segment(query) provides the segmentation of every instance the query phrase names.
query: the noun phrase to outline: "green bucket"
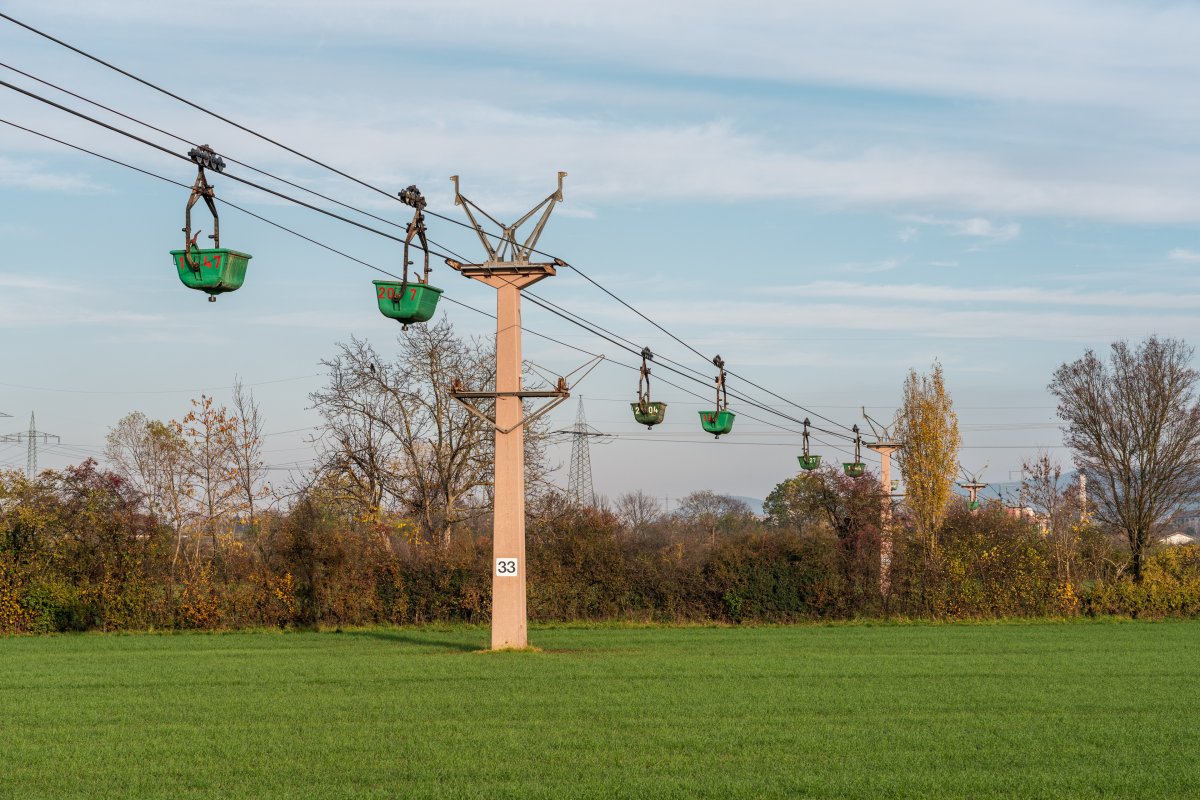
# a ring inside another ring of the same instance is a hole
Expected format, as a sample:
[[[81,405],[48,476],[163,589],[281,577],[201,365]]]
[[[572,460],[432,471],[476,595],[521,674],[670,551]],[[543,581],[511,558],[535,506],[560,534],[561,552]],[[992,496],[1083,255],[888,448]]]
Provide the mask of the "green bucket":
[[[649,402],[644,405],[637,403],[631,403],[634,419],[640,424],[644,424],[649,428],[663,421],[667,404],[659,402]]]
[[[426,284],[416,283],[405,284],[399,281],[382,281],[376,280],[372,282],[376,287],[378,306],[381,313],[406,325],[412,323],[428,321],[433,315],[442,290]]]
[[[846,476],[854,478],[861,477],[865,472],[866,465],[862,462],[844,462],[843,465],[844,472]]]
[[[237,290],[243,284],[250,255],[224,248],[204,249],[193,247],[190,252],[190,257],[195,269],[186,262],[184,249],[170,251],[182,283],[189,288],[205,291],[211,296],[221,293]]]
[[[810,471],[815,470],[820,466],[821,460],[821,455],[802,455],[797,457],[803,470]]]
[[[706,432],[711,433],[718,437],[731,431],[735,413],[724,410],[719,412],[715,411],[703,411],[699,412],[703,428]]]

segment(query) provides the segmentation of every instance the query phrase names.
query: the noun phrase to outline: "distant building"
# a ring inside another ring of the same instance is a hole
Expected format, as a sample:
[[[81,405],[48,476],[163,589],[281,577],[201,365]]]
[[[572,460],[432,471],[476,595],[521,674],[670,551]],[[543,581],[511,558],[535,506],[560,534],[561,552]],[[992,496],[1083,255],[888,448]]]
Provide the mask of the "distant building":
[[[1006,515],[1029,521],[1038,525],[1041,529],[1042,533],[1046,533],[1049,527],[1049,520],[1047,516],[1039,513],[1034,509],[1028,506],[1018,506],[1006,505],[1004,510]]]
[[[1171,546],[1179,546],[1195,544],[1200,541],[1200,537],[1179,532],[1175,532],[1158,540],[1160,544]]]

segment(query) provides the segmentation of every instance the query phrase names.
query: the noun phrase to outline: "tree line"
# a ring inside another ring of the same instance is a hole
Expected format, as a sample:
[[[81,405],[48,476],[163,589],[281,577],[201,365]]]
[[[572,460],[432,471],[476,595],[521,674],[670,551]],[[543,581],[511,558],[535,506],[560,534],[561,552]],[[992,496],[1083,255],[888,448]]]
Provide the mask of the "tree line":
[[[1043,454],[1029,460],[1022,495],[1034,514],[1016,514],[997,501],[974,509],[951,491],[960,440],[941,366],[907,378],[896,428],[908,498],[895,505],[873,475],[852,479],[829,467],[782,478],[758,515],[737,499],[706,490],[692,492],[670,514],[643,492],[631,492],[593,508],[574,505],[547,481],[544,429],[527,436],[529,609],[534,621],[619,619],[669,622],[742,623],[871,617],[954,618],[1104,614],[1155,616],[1200,614],[1200,547],[1156,548],[1154,535],[1196,497],[1200,428],[1189,349],[1181,342],[1151,338],[1137,347],[1116,343],[1109,364],[1092,353],[1059,369],[1050,385],[1088,495],[1061,485],[1062,467]],[[14,471],[0,473],[0,632],[484,622],[490,617],[491,431],[448,397],[453,379],[486,386],[493,356],[488,344],[459,338],[444,321],[407,330],[389,358],[354,338],[325,361],[327,383],[309,397],[322,419],[311,467],[274,486],[263,457],[264,419],[251,393],[236,384],[229,407],[202,395],[177,420],[159,421],[132,412],[110,429],[104,459],[29,477]]]

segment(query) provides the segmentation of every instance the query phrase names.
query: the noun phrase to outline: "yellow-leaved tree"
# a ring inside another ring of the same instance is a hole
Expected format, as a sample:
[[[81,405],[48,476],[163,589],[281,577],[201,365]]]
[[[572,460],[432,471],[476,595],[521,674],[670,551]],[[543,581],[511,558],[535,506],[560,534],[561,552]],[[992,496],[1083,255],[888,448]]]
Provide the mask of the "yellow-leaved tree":
[[[917,533],[933,551],[937,547],[936,535],[950,499],[953,484],[957,474],[960,439],[957,418],[952,406],[952,400],[945,387],[942,366],[936,360],[929,375],[921,375],[911,369],[905,381],[902,406],[897,415],[896,425],[897,437],[904,445],[898,453],[899,464],[906,486],[906,499]]]

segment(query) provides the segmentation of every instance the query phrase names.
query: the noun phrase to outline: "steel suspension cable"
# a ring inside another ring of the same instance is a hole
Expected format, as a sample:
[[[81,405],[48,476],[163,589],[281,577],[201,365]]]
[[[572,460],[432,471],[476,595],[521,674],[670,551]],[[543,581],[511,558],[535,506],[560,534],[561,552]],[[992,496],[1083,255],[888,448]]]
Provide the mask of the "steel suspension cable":
[[[161,128],[43,79],[0,61],[0,66],[84,102],[190,146],[198,146],[197,142]],[[339,200],[247,163],[222,152],[217,153],[230,162],[246,168],[254,172],[347,209],[403,230],[406,226]]]
[[[145,145],[189,163],[193,163],[189,158],[159,144],[109,124],[69,107],[10,83],[6,81],[0,80],[0,85],[39,101]],[[231,173],[218,173],[235,181],[309,209],[391,240],[403,243],[403,239],[356,221],[277,191]],[[703,358],[704,354],[692,347],[624,301],[576,268],[561,261],[607,294],[687,348]],[[768,412],[775,414],[796,424],[801,424],[800,420],[748,398],[734,394],[735,398]],[[808,410],[783,398],[778,395],[755,384],[737,374],[736,377],[789,403],[803,410],[840,427],[844,427],[824,416]],[[584,326],[578,321],[564,314],[554,311],[559,316],[587,330],[592,330]],[[700,380],[675,369],[666,367],[676,373],[694,380]],[[619,345],[640,355],[640,351],[624,345]],[[829,435],[846,436],[832,431],[822,430]],[[238,209],[253,216],[259,216],[239,207]],[[288,231],[304,238],[309,238],[290,230]],[[283,228],[273,221],[268,223]],[[553,310],[545,305],[541,306],[547,310]],[[223,201],[233,208],[233,204]],[[437,255],[445,257],[445,254],[437,253]],[[601,335],[595,331],[591,331],[596,335]],[[608,339],[616,344],[616,340]],[[690,370],[699,374],[698,370]],[[172,134],[166,134],[178,139]]]
[[[51,35],[0,11],[0,17],[27,30],[204,113],[375,192],[397,201],[400,199],[384,190],[213,111]],[[593,279],[577,267],[536,248],[530,248],[531,252],[554,258],[569,267],[586,280],[687,349],[708,361],[708,357]],[[850,428],[778,394],[728,369],[727,373],[807,413],[845,430]],[[479,229],[455,219],[432,211],[426,211],[429,215],[463,227]],[[261,173],[306,191],[311,191],[278,177],[263,172]],[[346,205],[313,191],[322,198],[340,205]],[[484,231],[484,234],[502,241],[504,237]],[[263,187],[257,187],[286,199],[292,199]],[[322,213],[331,214],[314,206],[306,206]],[[232,179],[255,185],[231,175]],[[257,172],[262,172],[246,164],[241,164]]]

